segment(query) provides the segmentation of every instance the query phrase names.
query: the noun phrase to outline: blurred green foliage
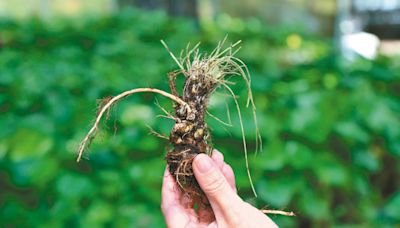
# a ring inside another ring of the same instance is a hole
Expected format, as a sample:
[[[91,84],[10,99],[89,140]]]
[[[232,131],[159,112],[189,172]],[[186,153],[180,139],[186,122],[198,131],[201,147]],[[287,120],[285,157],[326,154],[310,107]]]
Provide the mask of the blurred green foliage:
[[[240,195],[260,208],[265,207],[296,211],[297,217],[271,216],[279,225],[323,227],[338,225],[393,226],[400,223],[400,119],[400,59],[381,57],[373,61],[359,59],[351,62],[343,60],[337,55],[331,41],[312,36],[298,29],[268,26],[255,19],[243,21],[223,15],[215,22],[203,22],[199,24],[181,19],[172,19],[163,14],[127,10],[113,16],[72,20],[56,19],[44,22],[36,18],[20,22],[4,19],[0,20],[0,220],[4,227],[120,226],[141,227],[162,227],[164,223],[159,207],[161,179],[165,164],[163,159],[168,143],[148,134],[146,124],[167,135],[174,122],[156,117],[160,112],[153,94],[139,94],[120,102],[112,111],[111,119],[103,125],[100,133],[90,149],[90,160],[75,163],[76,148],[95,117],[97,99],[117,94],[127,89],[141,87],[155,87],[169,91],[166,73],[178,68],[158,40],[164,39],[176,54],[188,44],[201,41],[203,51],[209,51],[228,33],[230,41],[243,40],[243,49],[237,54],[248,66],[252,75],[252,83],[264,148],[256,157],[250,156],[250,163],[259,197],[253,198],[246,175],[239,128],[233,101],[220,94],[215,95],[210,102],[210,112],[226,120],[226,103],[230,108],[234,127],[226,129],[213,119],[209,118],[215,147],[225,154],[225,159],[234,168]],[[244,108],[246,91],[239,79],[233,88],[240,98],[250,149],[255,147],[251,111]],[[170,100],[155,96],[162,107],[171,108]]]

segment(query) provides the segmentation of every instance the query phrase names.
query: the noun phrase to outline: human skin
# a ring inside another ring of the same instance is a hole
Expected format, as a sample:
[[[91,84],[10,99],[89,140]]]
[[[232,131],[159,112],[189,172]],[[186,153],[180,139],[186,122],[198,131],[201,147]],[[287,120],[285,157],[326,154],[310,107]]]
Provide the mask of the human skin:
[[[184,196],[176,182],[167,169],[165,171],[163,180],[161,209],[164,216],[167,227],[173,228],[188,227],[255,227],[278,227],[271,219],[256,208],[244,201],[237,195],[236,190],[234,173],[230,165],[225,163],[222,153],[214,150],[211,157],[204,154],[197,155],[193,162],[193,169],[196,179],[210,202],[212,210],[209,208],[198,208],[197,211],[193,208],[194,204],[193,201]]]

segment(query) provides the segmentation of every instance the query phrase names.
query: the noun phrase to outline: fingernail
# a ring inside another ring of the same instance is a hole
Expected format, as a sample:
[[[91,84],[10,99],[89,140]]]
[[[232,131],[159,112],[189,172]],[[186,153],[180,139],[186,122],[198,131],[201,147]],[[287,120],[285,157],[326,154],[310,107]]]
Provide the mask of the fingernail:
[[[198,169],[201,173],[205,173],[212,169],[212,161],[207,155],[203,154],[199,154],[196,158],[196,165]]]

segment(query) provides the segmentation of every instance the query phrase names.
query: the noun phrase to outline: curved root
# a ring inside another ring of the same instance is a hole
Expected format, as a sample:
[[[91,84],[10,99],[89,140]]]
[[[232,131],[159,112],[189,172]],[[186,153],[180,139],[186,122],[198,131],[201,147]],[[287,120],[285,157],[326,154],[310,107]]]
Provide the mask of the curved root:
[[[112,105],[121,99],[136,93],[144,92],[148,92],[157,93],[162,95],[187,108],[186,109],[186,110],[189,114],[192,111],[189,105],[184,101],[177,96],[171,94],[161,90],[153,88],[139,88],[135,89],[129,90],[119,94],[111,99],[106,99],[108,100],[101,108],[98,112],[96,116],[95,122],[83,140],[80,144],[78,151],[77,163],[78,162],[79,162],[86,147],[94,137],[97,132],[100,121],[104,114],[104,113],[108,113],[108,112]]]

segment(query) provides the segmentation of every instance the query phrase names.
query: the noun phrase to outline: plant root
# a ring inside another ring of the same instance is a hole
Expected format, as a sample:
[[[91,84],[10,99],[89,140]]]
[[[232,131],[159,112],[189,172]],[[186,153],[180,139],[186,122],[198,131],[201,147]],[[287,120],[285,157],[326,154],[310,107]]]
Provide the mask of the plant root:
[[[168,75],[171,92],[176,95],[178,94],[176,90],[175,79],[178,74],[184,75],[185,80],[181,98],[189,105],[192,110],[190,114],[182,111],[181,105],[177,104],[175,107],[175,116],[179,118],[170,134],[170,141],[174,148],[166,154],[166,159],[169,166],[169,170],[183,190],[183,192],[187,194],[200,206],[209,206],[207,200],[194,177],[191,163],[196,155],[202,153],[210,154],[212,150],[211,139],[207,125],[204,120],[206,114],[225,125],[230,125],[230,117],[228,113],[229,124],[225,123],[208,112],[207,108],[209,97],[220,87],[224,88],[229,91],[229,95],[234,99],[239,116],[239,123],[241,128],[243,145],[246,163],[247,172],[252,190],[255,196],[257,196],[252,180],[249,169],[247,150],[247,146],[240,108],[235,95],[229,86],[233,83],[227,80],[228,77],[237,75],[242,77],[246,84],[248,95],[247,106],[251,104],[253,111],[254,123],[257,122],[254,104],[250,86],[250,78],[248,70],[242,61],[233,55],[240,49],[235,47],[241,42],[239,41],[223,49],[226,36],[211,53],[210,55],[199,53],[198,44],[191,49],[187,46],[186,53],[181,52],[180,58],[177,58],[168,47],[164,41],[161,41],[164,46],[180,69]],[[259,131],[256,124],[256,144],[258,149],[261,144]]]
[[[153,88],[138,88],[123,92],[114,97],[108,97],[101,105],[96,115],[95,121],[92,127],[86,135],[82,142],[79,145],[77,161],[78,162],[80,161],[84,151],[96,135],[100,121],[105,112],[108,116],[109,111],[113,104],[117,102],[121,99],[136,93],[144,92],[148,92],[157,93],[169,98],[175,102],[183,107],[184,112],[188,112],[188,113],[192,112],[192,111],[188,104],[178,97],[176,96],[161,90]]]
[[[235,47],[241,42],[239,41],[223,49],[226,36],[209,55],[199,53],[199,43],[190,49],[188,44],[185,52],[181,52],[179,59],[172,53],[164,41],[162,43],[180,69],[168,74],[169,85],[171,93],[152,88],[139,88],[126,91],[116,96],[102,100],[93,125],[79,146],[77,162],[79,162],[83,153],[97,133],[100,121],[105,113],[107,117],[112,106],[123,98],[139,92],[150,92],[160,94],[174,101],[174,115],[159,107],[165,113],[164,117],[175,120],[175,122],[168,139],[172,146],[165,156],[170,174],[174,176],[184,195],[190,198],[200,207],[211,207],[206,196],[199,186],[194,176],[192,166],[193,159],[200,153],[204,153],[210,156],[213,148],[209,131],[205,118],[207,114],[218,121],[227,126],[232,125],[228,108],[228,124],[210,114],[207,109],[209,98],[218,88],[224,88],[233,99],[238,113],[247,173],[253,193],[257,196],[250,174],[246,138],[239,104],[236,96],[230,87],[233,83],[227,80],[232,76],[239,76],[244,80],[247,90],[247,98],[246,107],[251,105],[256,134],[256,153],[262,146],[260,133],[257,124],[256,111],[250,86],[251,81],[248,69],[242,61],[234,56],[241,47]],[[176,78],[180,74],[186,78],[180,95],[176,87]],[[292,215],[290,213],[271,210],[261,210],[267,213]],[[152,130],[153,135],[164,138],[164,136]]]
[[[296,216],[296,214],[295,213],[290,211],[290,212],[283,211],[279,210],[269,210],[263,209],[265,210],[261,210],[262,213],[267,214],[283,215],[286,216]]]

